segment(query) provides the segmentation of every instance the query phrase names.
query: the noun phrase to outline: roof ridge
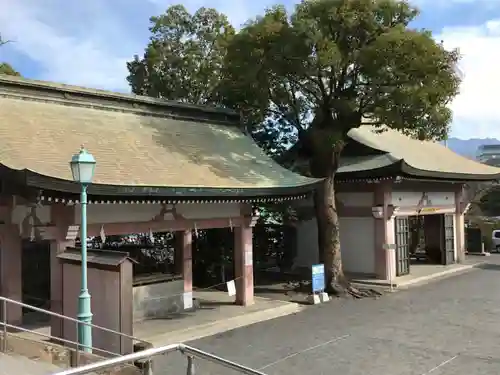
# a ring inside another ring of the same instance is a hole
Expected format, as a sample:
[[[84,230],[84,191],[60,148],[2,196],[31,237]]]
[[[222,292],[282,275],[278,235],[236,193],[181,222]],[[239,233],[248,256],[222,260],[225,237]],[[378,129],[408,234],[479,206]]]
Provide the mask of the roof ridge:
[[[35,80],[14,76],[0,75],[0,94],[33,100],[37,97],[45,101],[61,102],[62,98],[68,104],[80,104],[85,101],[88,105],[96,105],[104,109],[108,107],[112,110],[121,110],[125,112],[131,111],[135,113],[140,112],[148,112],[157,116],[163,114],[169,118],[176,113],[188,114],[195,118],[202,118],[230,123],[239,123],[239,114],[232,110],[210,106],[195,105],[144,96],[116,92],[98,89],[94,89],[59,83],[39,80]],[[56,97],[60,100],[50,100]]]

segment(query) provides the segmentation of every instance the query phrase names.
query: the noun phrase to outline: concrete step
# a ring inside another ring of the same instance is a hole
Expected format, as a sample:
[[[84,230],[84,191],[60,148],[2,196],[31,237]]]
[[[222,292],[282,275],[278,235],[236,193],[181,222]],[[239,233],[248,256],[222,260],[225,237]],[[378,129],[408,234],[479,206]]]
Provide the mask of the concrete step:
[[[62,371],[62,369],[52,364],[24,357],[9,353],[5,354],[0,354],[0,375],[47,375]]]

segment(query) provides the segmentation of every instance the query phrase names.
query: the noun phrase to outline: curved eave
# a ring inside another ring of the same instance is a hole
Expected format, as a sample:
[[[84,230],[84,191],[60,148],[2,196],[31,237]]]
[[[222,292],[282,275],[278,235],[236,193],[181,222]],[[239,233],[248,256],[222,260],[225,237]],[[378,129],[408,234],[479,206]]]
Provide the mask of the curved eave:
[[[412,177],[442,180],[446,180],[461,181],[465,182],[470,181],[492,181],[500,179],[500,173],[496,174],[468,174],[447,172],[431,171],[415,168],[403,161],[401,164],[401,172],[407,175]]]
[[[377,168],[345,172],[339,172],[336,176],[336,180],[342,181],[343,180],[371,179],[383,178],[391,176],[397,177],[401,172],[401,166],[402,162],[400,161]]]
[[[236,201],[257,202],[279,200],[284,200],[288,197],[295,197],[300,198],[309,194],[316,189],[322,180],[317,179],[309,184],[294,186],[270,187],[242,188],[196,187],[161,187],[147,186],[90,184],[88,188],[88,193],[95,201],[123,200],[123,199],[140,201],[145,200],[190,201]],[[77,183],[46,176],[29,171],[23,171],[25,185],[29,187],[57,193],[66,199],[76,198],[80,192],[80,187]]]
[[[418,179],[464,182],[471,181],[494,181],[500,179],[500,174],[470,174],[446,172],[424,170],[413,167],[404,160],[395,161],[397,159],[387,157],[386,163],[377,168],[375,167],[368,167],[369,160],[368,158],[366,164],[359,164],[356,170],[351,170],[343,172],[341,168],[337,174],[337,180],[343,181],[347,180],[368,179],[384,178],[390,176],[394,177],[402,175]],[[381,158],[378,155],[372,159]]]

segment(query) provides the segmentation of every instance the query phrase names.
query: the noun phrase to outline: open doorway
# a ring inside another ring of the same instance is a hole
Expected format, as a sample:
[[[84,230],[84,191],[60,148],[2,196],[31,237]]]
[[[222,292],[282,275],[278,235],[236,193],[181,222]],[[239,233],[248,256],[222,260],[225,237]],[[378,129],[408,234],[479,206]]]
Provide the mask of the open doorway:
[[[448,265],[455,262],[455,248],[454,223],[453,214],[432,214],[434,215],[413,216],[409,218],[410,232],[410,256],[412,263],[419,264],[419,263]]]
[[[50,310],[50,295],[51,291],[50,278],[50,241],[38,241],[22,240],[22,302],[37,307]],[[23,323],[28,324],[48,319],[48,315],[44,314],[39,314],[27,308],[23,308]]]

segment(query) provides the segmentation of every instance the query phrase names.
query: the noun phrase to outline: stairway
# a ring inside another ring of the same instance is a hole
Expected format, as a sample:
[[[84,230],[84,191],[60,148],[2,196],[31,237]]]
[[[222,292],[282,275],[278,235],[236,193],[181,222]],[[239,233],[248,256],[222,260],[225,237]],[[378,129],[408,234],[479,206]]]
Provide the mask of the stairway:
[[[34,359],[30,359],[26,357],[18,356],[14,354],[4,354],[0,353],[0,375],[48,375],[62,370],[61,368],[51,364]]]

